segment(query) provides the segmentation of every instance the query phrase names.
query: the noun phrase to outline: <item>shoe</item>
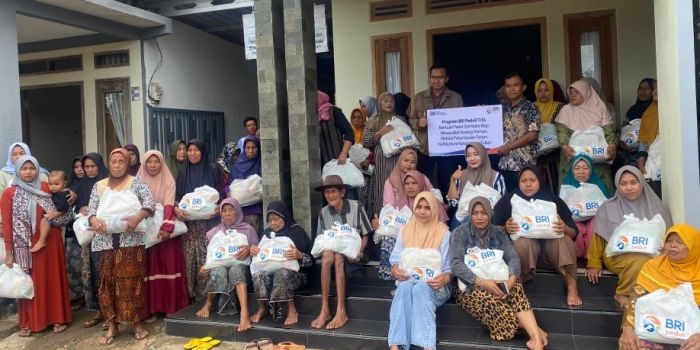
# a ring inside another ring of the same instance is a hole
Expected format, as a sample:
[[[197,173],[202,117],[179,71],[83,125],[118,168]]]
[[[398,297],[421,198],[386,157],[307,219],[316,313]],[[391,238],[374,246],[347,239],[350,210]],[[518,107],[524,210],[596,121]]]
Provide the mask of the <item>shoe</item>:
[[[199,338],[193,338],[188,341],[184,346],[184,350],[190,350],[195,348],[201,344],[207,342],[211,341],[213,338],[208,336],[207,337]]]
[[[285,341],[287,342],[282,342],[277,344],[274,348],[274,350],[305,350],[306,346],[305,345],[297,344],[293,342],[289,341]]]
[[[273,343],[270,339],[266,338],[260,338],[258,341],[258,349],[261,350],[274,350],[275,348],[274,344]]]

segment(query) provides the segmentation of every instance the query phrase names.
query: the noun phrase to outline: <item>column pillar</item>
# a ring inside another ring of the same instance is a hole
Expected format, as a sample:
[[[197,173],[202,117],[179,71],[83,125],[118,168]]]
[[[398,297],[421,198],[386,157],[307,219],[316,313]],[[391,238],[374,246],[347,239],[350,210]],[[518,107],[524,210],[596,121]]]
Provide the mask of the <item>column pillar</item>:
[[[321,207],[321,196],[312,189],[321,184],[320,176],[321,172],[319,144],[319,129],[317,111],[317,84],[313,2],[306,0],[284,0],[285,55],[287,80],[287,98],[289,102],[289,127],[290,141],[292,185],[292,194],[295,220],[312,236],[317,223],[316,219]]]
[[[18,49],[15,1],[0,1],[0,74],[3,82],[0,86],[0,150],[5,151],[12,142],[22,141],[22,121],[20,99],[20,90],[18,64]]]
[[[695,57],[694,42],[693,1],[681,0],[654,0],[654,9],[658,85],[659,97],[659,127],[662,140],[662,181],[664,202],[669,205],[675,223],[685,222],[700,228],[700,207],[696,204],[700,196],[700,180],[698,154],[698,124],[696,102]]]
[[[264,204],[276,200],[282,200],[296,213],[295,206],[292,202],[292,192],[291,188],[289,138],[286,83],[284,23],[283,18],[283,0],[257,0],[255,4],[255,24],[256,38],[258,90],[261,144],[261,154],[263,178]]]

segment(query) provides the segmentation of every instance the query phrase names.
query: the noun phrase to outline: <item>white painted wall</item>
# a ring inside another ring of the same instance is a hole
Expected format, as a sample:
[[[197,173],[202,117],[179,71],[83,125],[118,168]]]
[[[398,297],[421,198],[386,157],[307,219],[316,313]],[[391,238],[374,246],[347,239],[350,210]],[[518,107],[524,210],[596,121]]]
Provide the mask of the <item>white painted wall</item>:
[[[15,6],[14,2],[4,1],[0,3],[0,76],[4,80],[0,87],[0,111],[2,111],[0,118],[0,165],[4,166],[7,159],[6,155],[6,151],[12,143],[21,140],[22,134],[22,122],[20,105],[19,82],[19,75],[16,62],[18,57],[17,44],[17,34],[15,10]]]
[[[413,0],[413,17],[373,22],[369,22],[369,0],[332,0],[333,18],[336,95],[337,105],[348,111],[356,106],[359,98],[373,93],[373,72],[371,36],[408,32],[412,32],[414,92],[425,90],[428,85],[428,65],[427,30],[527,18],[547,17],[547,47],[549,66],[549,77],[560,82],[566,82],[564,34],[564,14],[614,9],[616,13],[618,56],[618,75],[620,92],[618,109],[622,115],[635,100],[637,85],[642,78],[648,76],[654,77],[656,73],[653,0],[544,0],[504,6],[496,6],[432,14],[425,14],[425,0]]]
[[[226,140],[235,140],[244,135],[242,120],[247,116],[257,116],[258,112],[257,77],[255,61],[245,61],[242,47],[176,21],[173,21],[173,34],[156,39],[163,55],[162,66],[155,74],[152,81],[160,84],[163,90],[160,107],[225,112]],[[146,40],[144,44],[145,72],[148,80],[152,76],[160,58],[155,40]]]

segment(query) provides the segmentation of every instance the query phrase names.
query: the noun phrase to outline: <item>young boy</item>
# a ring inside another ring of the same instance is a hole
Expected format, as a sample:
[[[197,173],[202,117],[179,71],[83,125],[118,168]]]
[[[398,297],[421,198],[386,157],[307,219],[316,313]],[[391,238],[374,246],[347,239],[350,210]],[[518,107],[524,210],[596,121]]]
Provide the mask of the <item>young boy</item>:
[[[48,180],[49,189],[52,195],[52,201],[57,211],[46,213],[41,220],[40,229],[40,237],[36,244],[35,243],[31,249],[32,253],[38,251],[44,247],[51,227],[49,220],[59,217],[70,210],[70,206],[66,197],[69,195],[69,190],[65,188],[67,184],[67,180],[65,172],[60,170],[54,170],[49,173]]]

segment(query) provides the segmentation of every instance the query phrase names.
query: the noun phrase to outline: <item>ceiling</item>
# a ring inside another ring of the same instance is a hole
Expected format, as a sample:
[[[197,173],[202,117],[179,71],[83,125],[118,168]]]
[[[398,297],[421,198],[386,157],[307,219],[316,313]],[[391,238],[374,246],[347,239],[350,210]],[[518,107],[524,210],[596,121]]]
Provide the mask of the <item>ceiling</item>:
[[[41,41],[87,35],[96,33],[96,32],[41,19],[21,15],[17,15],[17,35],[18,43],[24,43]]]

